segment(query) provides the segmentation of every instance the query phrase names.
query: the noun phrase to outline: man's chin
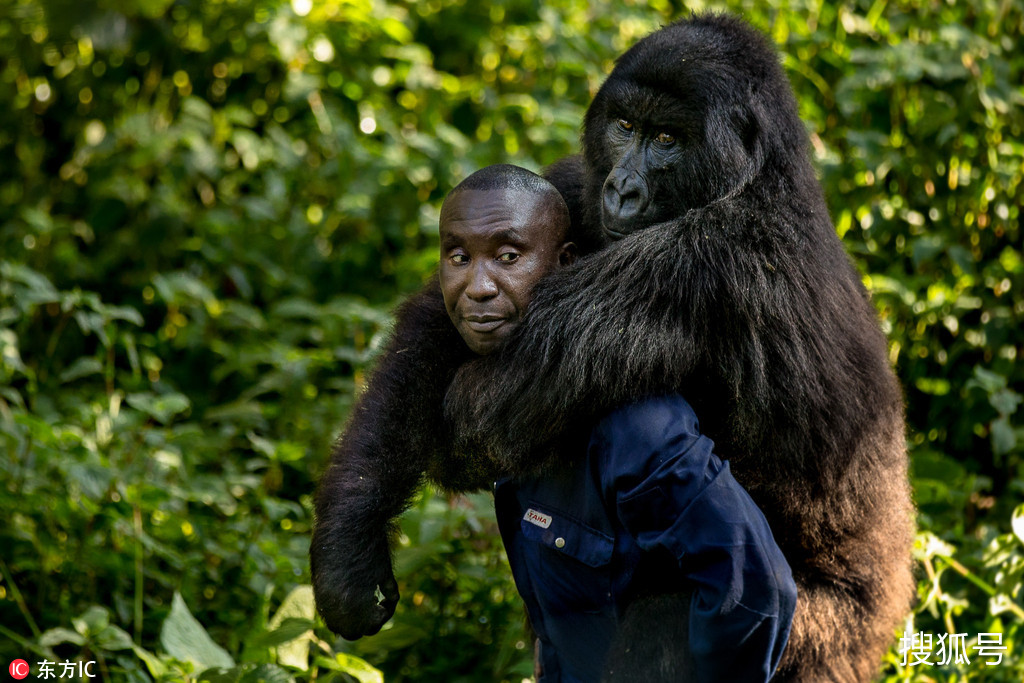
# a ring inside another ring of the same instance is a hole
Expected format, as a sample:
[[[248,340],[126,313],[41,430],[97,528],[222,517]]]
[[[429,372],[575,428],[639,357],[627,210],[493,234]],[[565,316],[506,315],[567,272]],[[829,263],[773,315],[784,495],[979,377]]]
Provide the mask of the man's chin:
[[[479,355],[488,355],[497,349],[500,345],[498,340],[492,338],[490,339],[477,339],[467,340],[467,345],[469,346],[470,350]]]
[[[463,337],[470,349],[475,353],[479,355],[488,355],[499,349],[503,344],[514,326],[507,324],[492,332],[483,333],[463,330]]]

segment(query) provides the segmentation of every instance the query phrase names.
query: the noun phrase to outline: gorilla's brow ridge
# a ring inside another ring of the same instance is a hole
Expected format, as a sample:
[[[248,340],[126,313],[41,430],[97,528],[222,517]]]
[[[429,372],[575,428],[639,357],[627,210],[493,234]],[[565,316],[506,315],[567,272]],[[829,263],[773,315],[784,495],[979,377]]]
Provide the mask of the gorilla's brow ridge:
[[[699,101],[696,97],[684,99],[675,93],[667,93],[663,88],[658,90],[629,82],[616,83],[609,95],[608,112],[611,117],[622,118],[641,125],[661,130],[668,129],[678,130],[691,128],[699,113]]]

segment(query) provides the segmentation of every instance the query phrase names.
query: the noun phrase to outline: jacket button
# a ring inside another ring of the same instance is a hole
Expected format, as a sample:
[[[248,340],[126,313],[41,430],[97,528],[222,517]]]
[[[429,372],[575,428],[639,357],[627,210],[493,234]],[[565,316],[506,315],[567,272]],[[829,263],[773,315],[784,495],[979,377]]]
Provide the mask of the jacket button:
[[[559,537],[555,539],[555,546],[558,548],[563,548],[565,545],[565,539],[561,537]]]

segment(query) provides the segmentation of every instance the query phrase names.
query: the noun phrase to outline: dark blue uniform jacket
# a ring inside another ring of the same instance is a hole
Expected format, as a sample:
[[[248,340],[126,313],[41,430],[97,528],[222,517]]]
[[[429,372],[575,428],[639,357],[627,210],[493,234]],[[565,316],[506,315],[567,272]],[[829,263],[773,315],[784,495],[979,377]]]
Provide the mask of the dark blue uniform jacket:
[[[544,683],[598,682],[604,672],[605,656],[624,611],[635,596],[691,590],[689,644],[700,681],[767,681],[774,672],[787,640],[796,602],[796,587],[787,564],[761,511],[712,450],[713,442],[700,434],[696,414],[683,398],[674,395],[646,400],[615,411],[597,424],[578,463],[561,475],[498,482],[495,492],[497,517],[514,576],[540,643]]]

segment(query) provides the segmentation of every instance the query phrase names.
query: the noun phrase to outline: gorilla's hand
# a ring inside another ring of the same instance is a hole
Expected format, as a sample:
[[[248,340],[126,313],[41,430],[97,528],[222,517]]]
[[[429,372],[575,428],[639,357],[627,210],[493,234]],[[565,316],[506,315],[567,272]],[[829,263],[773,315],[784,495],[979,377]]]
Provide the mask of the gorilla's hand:
[[[329,629],[346,639],[355,640],[363,636],[376,634],[394,613],[399,597],[398,587],[393,571],[386,533],[382,532],[357,548],[347,547],[347,557],[338,557],[339,552],[330,552],[330,547],[321,548],[324,552],[312,554],[312,575],[318,610]],[[332,559],[325,563],[318,562],[317,558]],[[321,538],[314,538],[314,543],[325,543]]]
[[[444,408],[457,448],[466,452],[485,452],[505,475],[535,472],[545,455],[558,451],[557,442],[572,428],[590,423],[593,418],[623,403],[676,386],[678,378],[667,376],[666,368],[685,368],[696,346],[679,338],[690,330],[690,320],[674,306],[674,318],[667,320],[663,293],[652,287],[651,282],[678,282],[685,293],[686,259],[665,257],[682,251],[677,243],[673,251],[666,248],[666,242],[679,240],[683,226],[678,222],[637,232],[610,247],[544,278],[536,287],[525,318],[500,351],[462,365],[449,387]]]

